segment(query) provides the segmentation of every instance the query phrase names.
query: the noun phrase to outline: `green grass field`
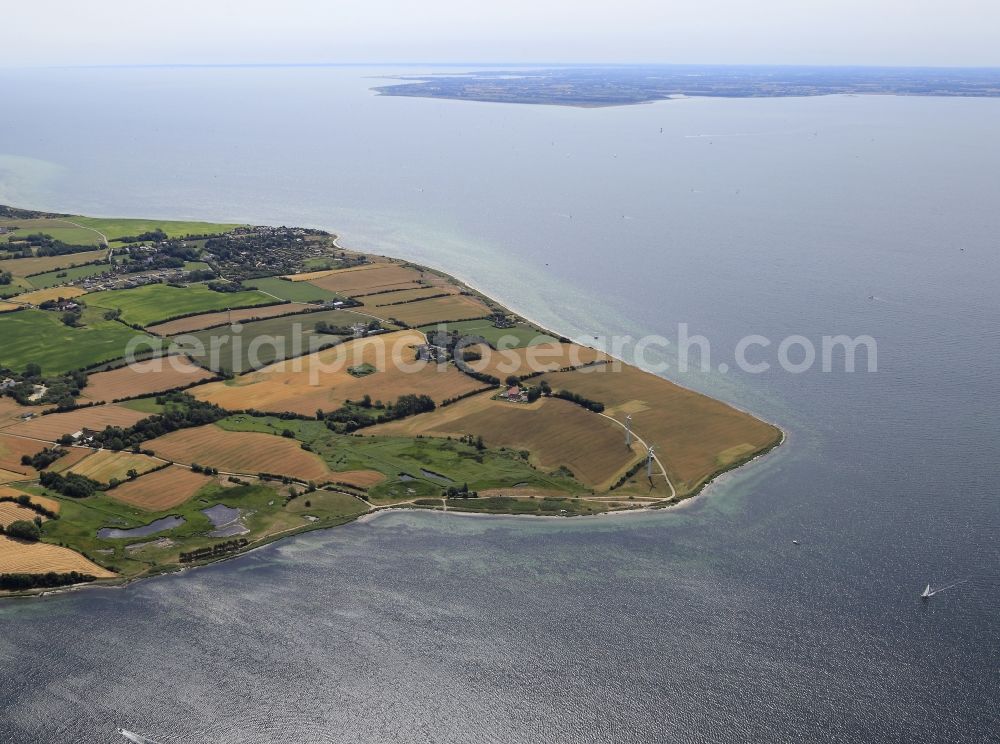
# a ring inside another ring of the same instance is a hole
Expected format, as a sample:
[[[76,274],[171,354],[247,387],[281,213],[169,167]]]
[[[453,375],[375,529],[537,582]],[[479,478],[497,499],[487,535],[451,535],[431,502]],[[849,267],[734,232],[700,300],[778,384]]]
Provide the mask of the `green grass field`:
[[[36,289],[42,289],[102,273],[110,268],[110,264],[95,264],[52,271],[32,276],[24,280]]]
[[[11,297],[29,291],[34,288],[26,279],[18,277],[13,277],[11,283],[6,285],[0,285],[0,298]]]
[[[283,316],[242,323],[238,334],[234,333],[229,325],[184,334],[185,338],[192,336],[198,339],[203,346],[203,353],[193,346],[184,345],[184,349],[191,357],[217,371],[241,373],[292,356],[299,356],[311,350],[317,350],[337,343],[342,337],[326,334],[316,334],[313,329],[318,322],[323,321],[335,326],[348,326],[366,318],[345,311],[331,310]],[[255,360],[249,359],[253,340],[266,338],[274,340],[255,344]],[[211,352],[213,345],[220,350],[213,361]],[[238,347],[234,341],[237,337],[240,341]]]
[[[569,494],[583,492],[582,486],[569,478],[551,476],[535,469],[513,452],[504,450],[477,451],[474,447],[455,440],[428,438],[345,436],[330,432],[321,421],[283,420],[276,417],[255,417],[239,414],[222,420],[217,425],[235,431],[256,431],[280,435],[285,430],[291,430],[299,440],[308,444],[335,470],[375,470],[387,476],[387,480],[370,491],[372,498],[396,499],[409,488],[418,496],[436,495],[450,485],[460,486],[466,482],[472,490],[509,487],[520,485],[558,491]],[[447,480],[434,477],[427,472],[444,476]],[[412,479],[401,479],[401,474],[407,474]]]
[[[45,374],[57,374],[76,369],[88,367],[103,361],[122,357],[129,341],[138,335],[156,343],[160,341],[115,322],[102,320],[101,313],[89,309],[84,315],[85,327],[71,328],[61,322],[59,313],[32,309],[0,314],[0,365],[19,371],[32,362],[39,364]]]
[[[75,218],[62,219],[58,218],[41,218],[39,219],[10,219],[0,220],[0,227],[18,227],[14,232],[2,236],[2,243],[6,243],[6,239],[10,235],[22,238],[30,234],[41,233],[50,235],[56,239],[72,245],[92,245],[96,247],[102,246],[102,240],[98,232],[83,226],[81,222]]]
[[[272,303],[274,299],[255,291],[225,293],[212,291],[202,284],[192,284],[183,288],[160,284],[153,284],[135,288],[97,292],[85,295],[83,299],[88,305],[110,309],[121,309],[123,320],[129,323],[145,326],[186,314],[234,309]]]
[[[250,485],[225,488],[213,483],[208,485],[187,502],[169,511],[153,513],[119,502],[109,495],[99,494],[80,500],[68,499],[37,488],[29,489],[58,499],[61,504],[61,519],[44,522],[43,541],[62,543],[87,555],[91,560],[127,575],[133,575],[176,563],[179,552],[217,544],[230,538],[207,536],[214,526],[200,510],[218,503],[245,510],[244,522],[251,533],[242,536],[252,541],[283,530],[341,524],[367,511],[366,506],[349,495],[326,492],[315,492],[286,503],[284,498],[268,485]],[[183,517],[185,524],[149,537],[97,538],[97,532],[101,527],[132,528],[141,526],[168,515]],[[125,551],[127,545],[149,541],[165,536],[179,543],[172,548],[149,547],[138,551]],[[306,520],[305,515],[316,517],[316,523]],[[98,550],[114,552],[98,554]]]
[[[442,327],[449,333],[454,330],[458,330],[462,335],[480,336],[496,347],[503,339],[505,348],[519,348],[546,342],[553,342],[558,340],[550,336],[542,334],[523,324],[519,324],[512,328],[496,328],[489,319],[473,320],[429,325],[419,328],[425,332],[436,330]]]
[[[128,219],[81,217],[75,216],[69,218],[74,222],[99,231],[105,234],[109,240],[126,236],[133,236],[143,233],[161,229],[170,237],[181,237],[198,234],[215,234],[229,231],[240,225],[236,224],[210,223],[206,222],[142,219]]]
[[[294,282],[276,277],[254,279],[247,282],[248,286],[256,286],[261,290],[282,299],[299,302],[325,301],[339,299],[339,296],[334,293],[316,286],[304,281]]]

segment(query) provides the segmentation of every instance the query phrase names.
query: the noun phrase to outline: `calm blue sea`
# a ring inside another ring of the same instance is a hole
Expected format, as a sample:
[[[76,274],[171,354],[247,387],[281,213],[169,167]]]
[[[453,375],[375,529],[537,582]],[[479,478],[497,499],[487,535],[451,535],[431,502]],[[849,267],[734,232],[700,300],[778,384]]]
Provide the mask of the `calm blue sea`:
[[[719,481],[705,496],[672,513],[550,520],[400,513],[288,540],[233,561],[121,588],[0,604],[0,742],[115,742],[119,726],[161,742],[785,742],[992,742],[1000,729],[1000,479],[998,464],[1000,312],[1000,99],[857,97],[740,100],[693,99],[608,109],[581,109],[376,97],[367,88],[402,70],[386,68],[0,70],[0,203],[94,215],[213,219],[325,227],[341,234],[345,245],[411,258],[449,270],[531,318],[585,342],[617,335],[678,337],[678,323],[711,341],[711,371],[666,371],[667,376],[781,424],[790,439],[771,456]],[[792,374],[778,368],[776,346],[793,333],[819,345],[824,334],[871,335],[878,343],[878,372]],[[773,364],[764,375],[735,370],[733,350],[750,333],[774,340],[753,355]],[[923,585],[966,581],[922,603]],[[645,362],[676,362],[676,343]]]

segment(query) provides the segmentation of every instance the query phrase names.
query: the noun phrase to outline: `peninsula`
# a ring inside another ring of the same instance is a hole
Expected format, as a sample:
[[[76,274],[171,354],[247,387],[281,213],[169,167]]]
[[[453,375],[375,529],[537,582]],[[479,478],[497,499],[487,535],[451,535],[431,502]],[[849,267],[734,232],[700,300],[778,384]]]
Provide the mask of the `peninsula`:
[[[782,431],[742,411],[653,375],[534,324],[439,270],[395,259],[343,249],[328,232],[298,228],[152,220],[90,218],[0,206],[0,593],[33,592],[86,582],[114,583],[225,558],[297,532],[339,525],[374,511],[395,508],[510,514],[569,516],[665,507],[690,497],[716,476],[769,450],[781,441]]]
[[[970,97],[1000,97],[1000,68],[982,68],[836,67],[711,65],[605,65],[544,68],[495,69],[466,73],[396,76],[393,84],[374,88],[380,95],[421,97],[488,102],[600,107],[626,105],[680,97],[714,97],[737,98],[808,96],[841,94]]]

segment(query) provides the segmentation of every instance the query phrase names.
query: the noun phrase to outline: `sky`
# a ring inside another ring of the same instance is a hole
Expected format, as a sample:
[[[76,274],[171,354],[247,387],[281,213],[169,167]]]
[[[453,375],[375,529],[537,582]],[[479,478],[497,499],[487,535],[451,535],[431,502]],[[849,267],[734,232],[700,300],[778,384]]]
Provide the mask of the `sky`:
[[[465,0],[188,0],[5,0],[0,11],[0,67],[67,65],[424,62],[484,63],[527,62],[936,65],[941,66],[1000,66],[1000,3],[995,0],[588,0],[505,0],[496,3]]]

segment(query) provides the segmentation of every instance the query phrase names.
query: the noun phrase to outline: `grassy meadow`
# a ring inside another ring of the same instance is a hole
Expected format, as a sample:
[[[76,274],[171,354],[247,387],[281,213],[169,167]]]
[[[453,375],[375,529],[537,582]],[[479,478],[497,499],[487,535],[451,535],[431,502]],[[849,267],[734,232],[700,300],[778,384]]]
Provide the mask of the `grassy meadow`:
[[[59,313],[32,309],[0,314],[0,365],[20,372],[31,362],[37,363],[45,374],[56,374],[89,367],[104,361],[122,357],[130,340],[139,335],[156,345],[161,341],[116,322],[103,320],[101,313],[89,308],[83,315],[83,327],[70,327],[62,323]]]
[[[152,284],[134,288],[96,292],[84,296],[88,305],[109,309],[121,309],[124,322],[145,326],[190,313],[221,311],[230,308],[250,307],[274,302],[273,298],[256,291],[216,292],[201,284],[188,285],[182,288],[163,284]]]

